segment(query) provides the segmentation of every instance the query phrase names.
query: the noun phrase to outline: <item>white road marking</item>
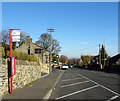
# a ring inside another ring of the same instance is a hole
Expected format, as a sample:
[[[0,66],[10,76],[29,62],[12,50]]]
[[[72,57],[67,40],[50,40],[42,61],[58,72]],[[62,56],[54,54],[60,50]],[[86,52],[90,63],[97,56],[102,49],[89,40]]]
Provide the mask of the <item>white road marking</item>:
[[[104,86],[88,78],[80,74],[78,74],[78,75],[83,77],[92,82],[96,84],[109,91],[119,96],[120,96],[120,94]]]
[[[41,99],[49,99],[52,93],[55,88],[55,87],[59,81],[59,80],[63,74],[65,72],[63,71],[58,78],[54,85],[52,89],[48,91],[48,93]]]
[[[67,79],[61,81],[67,81],[79,79],[83,78],[84,77],[81,77],[79,78]]]
[[[42,76],[40,77],[43,78],[49,75],[50,74],[47,74]]]
[[[114,96],[108,100],[106,101],[111,101],[117,98],[118,97],[120,97],[116,95]]]
[[[83,82],[79,82],[71,84],[61,86],[61,88],[68,87],[69,86],[78,85],[78,84],[90,82],[91,81],[81,81]]]
[[[80,90],[69,94],[56,98],[56,100],[64,98],[69,96],[74,95],[78,93],[82,92],[95,88],[99,86],[100,85],[96,85],[85,89]]]

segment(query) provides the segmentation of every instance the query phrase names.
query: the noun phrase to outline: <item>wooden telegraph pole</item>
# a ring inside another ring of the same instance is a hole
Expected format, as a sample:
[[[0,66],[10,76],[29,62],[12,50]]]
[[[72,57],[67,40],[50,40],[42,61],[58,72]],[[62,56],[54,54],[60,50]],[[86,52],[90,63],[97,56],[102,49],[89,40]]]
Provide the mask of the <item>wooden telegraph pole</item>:
[[[104,40],[104,67],[105,65],[105,38]]]
[[[99,45],[99,64],[101,68],[101,54],[100,43]]]
[[[51,59],[52,55],[51,53],[52,51],[52,32],[54,32],[54,29],[51,28],[46,30],[48,30],[49,33],[50,31],[50,63],[49,70],[51,74],[52,72],[52,68],[51,63],[52,57]]]

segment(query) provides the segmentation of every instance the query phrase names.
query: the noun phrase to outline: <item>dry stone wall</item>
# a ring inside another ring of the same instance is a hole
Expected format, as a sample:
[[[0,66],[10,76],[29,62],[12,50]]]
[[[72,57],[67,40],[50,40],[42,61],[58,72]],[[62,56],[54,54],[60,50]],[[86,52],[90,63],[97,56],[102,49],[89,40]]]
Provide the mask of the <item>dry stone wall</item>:
[[[17,88],[21,88],[27,84],[31,83],[31,82],[36,80],[40,78],[41,76],[41,72],[49,73],[49,66],[48,64],[44,64],[37,62],[39,63],[34,62],[30,62],[26,61],[16,60],[16,75],[13,76],[13,90]],[[3,96],[3,94],[8,92],[9,88],[9,72],[10,70],[8,68],[8,60],[6,59],[7,60],[3,60],[2,65],[0,67],[0,80],[1,78],[0,86],[2,94]]]

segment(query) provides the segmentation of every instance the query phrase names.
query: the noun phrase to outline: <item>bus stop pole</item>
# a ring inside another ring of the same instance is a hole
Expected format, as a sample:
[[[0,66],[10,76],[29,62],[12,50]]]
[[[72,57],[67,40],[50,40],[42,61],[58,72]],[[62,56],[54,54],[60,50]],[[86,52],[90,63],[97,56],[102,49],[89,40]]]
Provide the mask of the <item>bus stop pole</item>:
[[[11,35],[12,33],[12,29],[10,29],[10,71],[11,69],[10,78],[10,94],[12,94],[12,35]]]

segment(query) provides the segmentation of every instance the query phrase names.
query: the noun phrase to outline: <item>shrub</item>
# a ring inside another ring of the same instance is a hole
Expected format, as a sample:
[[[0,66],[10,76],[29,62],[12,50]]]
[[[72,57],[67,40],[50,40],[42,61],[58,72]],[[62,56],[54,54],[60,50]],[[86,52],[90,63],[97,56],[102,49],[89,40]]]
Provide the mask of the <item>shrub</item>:
[[[11,57],[10,56],[10,52],[11,51],[7,50],[7,58]]]
[[[13,52],[12,50],[12,56],[15,56],[16,59],[19,59],[20,57],[19,53],[18,52],[14,50]]]
[[[37,61],[37,57],[34,55],[32,55],[32,61],[36,61],[35,62]]]
[[[21,60],[34,61],[36,62],[37,61],[37,57],[34,55],[29,55],[25,53],[15,51],[14,49],[12,52],[12,56],[16,56],[14,57],[18,60]],[[10,56],[10,51],[7,50],[7,58],[11,57]],[[5,55],[4,50],[3,52],[2,50],[4,57]],[[1,49],[3,50],[3,48]]]
[[[24,54],[24,59],[28,61],[29,61],[29,55],[28,54]]]
[[[2,57],[6,56],[5,55],[5,50],[3,46],[2,48]]]

